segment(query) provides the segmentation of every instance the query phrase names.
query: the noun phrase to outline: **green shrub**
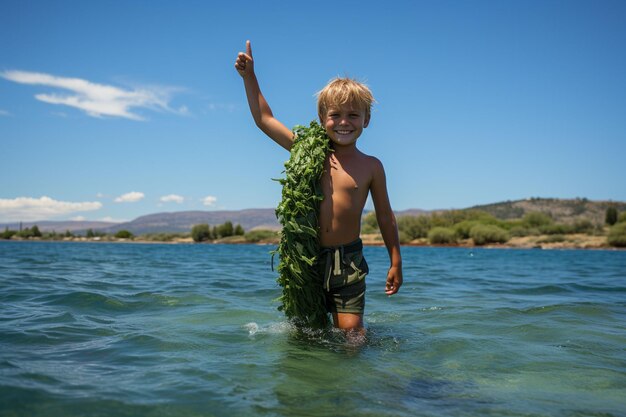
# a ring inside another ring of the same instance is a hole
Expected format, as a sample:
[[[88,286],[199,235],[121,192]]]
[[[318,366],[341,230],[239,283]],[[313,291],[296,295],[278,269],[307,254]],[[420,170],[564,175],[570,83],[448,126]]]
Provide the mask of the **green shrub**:
[[[362,234],[370,234],[379,232],[379,228],[376,217],[376,213],[372,211],[368,213],[363,217],[362,226]]]
[[[216,234],[213,236],[216,238],[221,238],[226,237],[233,236],[234,232],[234,228],[232,222],[228,221],[223,224],[218,226],[217,225]]]
[[[33,234],[31,229],[29,228],[25,228],[16,233],[16,235],[19,237],[26,239],[33,237],[34,237],[34,234]]]
[[[145,234],[140,236],[140,239],[148,241],[161,242],[170,242],[176,240],[174,239],[179,239],[188,238],[190,234],[184,233],[174,233],[162,232],[160,233],[151,233]]]
[[[465,220],[475,220],[481,223],[486,224],[494,224],[500,222],[500,220],[491,214],[484,211],[476,210],[471,210],[467,211],[467,215]]]
[[[454,230],[450,228],[440,227],[433,227],[428,233],[428,239],[431,244],[449,244],[456,243],[457,239],[456,234]]]
[[[129,239],[133,238],[133,234],[130,231],[126,230],[120,230],[115,234],[115,238],[120,239]]]
[[[618,223],[611,228],[607,237],[607,241],[611,246],[618,247],[626,247],[626,222],[621,222],[623,223]]]
[[[539,228],[528,228],[528,236],[537,236],[541,234]]]
[[[399,232],[399,240],[401,244],[405,244],[411,242],[413,239],[405,232],[401,230]]]
[[[7,227],[6,227],[4,232],[0,235],[0,238],[5,239],[10,239],[15,235],[17,234],[17,231],[7,229],[9,228]]]
[[[607,208],[605,216],[605,223],[611,226],[617,223],[618,217],[618,213],[616,207],[612,205],[611,205]]]
[[[617,222],[619,223],[626,222],[626,211],[619,214]]]
[[[528,228],[534,227],[539,227],[547,225],[553,223],[552,218],[548,214],[540,212],[530,212],[525,214],[522,221]]]
[[[454,225],[454,229],[458,237],[462,239],[468,239],[470,236],[470,230],[475,226],[480,223],[478,221],[474,220],[466,220],[461,222]]]
[[[572,229],[573,233],[585,233],[589,234],[593,232],[594,228],[594,226],[592,222],[588,219],[577,219],[572,226]]]
[[[410,240],[427,237],[429,231],[432,225],[429,216],[422,215],[418,216],[403,216],[397,219],[399,232],[403,232],[407,235]]]
[[[191,236],[194,242],[202,242],[211,239],[213,236],[210,229],[208,224],[199,224],[193,226],[191,232]]]
[[[456,211],[446,211],[441,213],[434,213],[430,216],[430,220],[432,227],[449,227],[453,226],[457,222],[463,220],[462,216],[464,215],[460,212]]]
[[[245,233],[244,237],[248,242],[255,243],[262,241],[262,240],[275,239],[279,238],[279,234],[277,231],[267,230],[252,230],[252,231]]]
[[[510,236],[519,237],[523,237],[527,236],[531,234],[531,231],[525,227],[521,226],[514,226],[510,228],[509,232]]]
[[[53,230],[48,232],[43,233],[42,239],[47,240],[57,240],[62,238],[62,235],[57,233],[57,232]]]
[[[476,245],[482,245],[492,243],[504,243],[508,241],[510,237],[507,231],[497,226],[493,225],[486,225],[480,224],[473,227],[470,232],[470,236]]]
[[[233,234],[236,236],[244,236],[245,233],[243,227],[239,224],[238,223],[234,229],[234,230]]]

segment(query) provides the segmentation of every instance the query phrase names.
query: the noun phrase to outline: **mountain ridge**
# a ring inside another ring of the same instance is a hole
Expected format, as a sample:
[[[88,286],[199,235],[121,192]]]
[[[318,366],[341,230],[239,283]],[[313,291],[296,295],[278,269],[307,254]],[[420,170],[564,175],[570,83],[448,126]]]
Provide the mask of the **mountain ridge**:
[[[235,225],[239,224],[247,231],[258,229],[280,230],[280,225],[276,217],[274,208],[254,208],[239,210],[162,212],[143,215],[129,222],[117,223],[98,221],[46,221],[22,222],[22,228],[31,227],[36,224],[41,231],[48,231],[80,233],[90,229],[105,233],[114,233],[120,230],[127,230],[135,234],[174,232],[189,232],[194,225],[205,223],[214,226],[230,221]],[[606,210],[611,204],[621,211],[626,211],[626,202],[612,201],[593,201],[585,198],[567,199],[545,198],[528,198],[519,200],[509,200],[496,203],[477,205],[459,210],[482,210],[504,220],[518,218],[529,212],[537,211],[549,214],[556,222],[571,223],[581,218],[586,218],[597,224],[603,224]],[[421,209],[408,209],[395,212],[396,217],[406,216],[427,215],[434,213],[441,213],[456,209],[425,210]],[[18,230],[20,222],[0,223],[0,228],[5,229]]]

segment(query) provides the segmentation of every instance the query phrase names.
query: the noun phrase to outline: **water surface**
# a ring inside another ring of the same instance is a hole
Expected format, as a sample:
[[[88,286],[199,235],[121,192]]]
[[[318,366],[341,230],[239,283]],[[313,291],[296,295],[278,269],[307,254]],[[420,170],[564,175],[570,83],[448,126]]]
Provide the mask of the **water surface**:
[[[275,308],[279,290],[270,267],[269,246],[246,245],[161,245],[49,242],[0,242],[0,415],[5,416],[529,416],[626,416],[626,251],[582,251],[500,250],[453,248],[403,248],[405,283],[398,295],[388,298],[383,291],[388,261],[385,248],[365,247],[371,273],[368,279],[366,314],[368,337],[363,346],[355,346],[335,332],[302,335],[295,331]]]

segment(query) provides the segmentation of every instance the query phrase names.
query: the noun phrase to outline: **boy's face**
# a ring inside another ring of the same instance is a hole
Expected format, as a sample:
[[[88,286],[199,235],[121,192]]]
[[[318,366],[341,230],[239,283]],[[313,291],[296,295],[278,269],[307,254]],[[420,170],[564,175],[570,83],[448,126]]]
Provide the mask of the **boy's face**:
[[[332,142],[341,146],[346,146],[354,144],[363,131],[367,126],[369,122],[369,118],[366,114],[365,110],[351,103],[347,103],[337,107],[331,107],[327,110],[326,115],[323,121],[326,130]]]

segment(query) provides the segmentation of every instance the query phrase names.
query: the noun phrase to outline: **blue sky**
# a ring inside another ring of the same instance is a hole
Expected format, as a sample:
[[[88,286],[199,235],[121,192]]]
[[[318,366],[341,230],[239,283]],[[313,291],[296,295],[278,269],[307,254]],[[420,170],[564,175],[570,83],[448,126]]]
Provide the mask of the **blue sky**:
[[[375,1],[314,2],[106,1],[0,1],[0,221],[51,219],[126,220],[154,212],[192,210],[230,210],[275,206],[280,198],[280,185],[270,179],[279,177],[288,154],[256,129],[249,113],[241,80],[233,67],[236,55],[250,38],[261,87],[276,116],[286,125],[306,124],[316,117],[314,94],[333,76],[346,75],[368,82],[377,100],[370,125],[359,140],[360,150],[378,157],[385,165],[391,202],[395,210],[453,208],[532,197],[576,198],[625,201],[626,107],[626,1]]]

